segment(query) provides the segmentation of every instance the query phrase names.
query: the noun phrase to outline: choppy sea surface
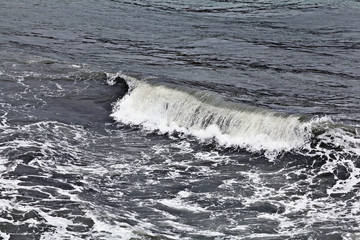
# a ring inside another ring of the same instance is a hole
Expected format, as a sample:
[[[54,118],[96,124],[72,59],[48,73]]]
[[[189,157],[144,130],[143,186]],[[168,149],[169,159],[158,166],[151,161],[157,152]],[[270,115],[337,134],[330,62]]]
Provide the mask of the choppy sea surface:
[[[299,239],[360,240],[360,1],[348,0],[299,1],[295,0],[260,1],[220,0],[173,1],[167,0],[129,0],[27,1],[0,1],[0,239],[126,239],[130,240],[189,239],[217,240],[250,239],[266,240]]]

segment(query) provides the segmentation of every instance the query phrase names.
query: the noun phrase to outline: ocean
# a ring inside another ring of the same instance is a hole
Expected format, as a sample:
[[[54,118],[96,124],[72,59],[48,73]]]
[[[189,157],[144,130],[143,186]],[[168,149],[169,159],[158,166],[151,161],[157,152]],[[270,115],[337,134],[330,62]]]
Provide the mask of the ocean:
[[[311,0],[307,1],[291,0],[182,0],[81,0],[71,1],[13,0],[0,2],[0,239],[13,240],[57,239],[192,240],[282,240],[356,240],[360,237],[360,1]]]

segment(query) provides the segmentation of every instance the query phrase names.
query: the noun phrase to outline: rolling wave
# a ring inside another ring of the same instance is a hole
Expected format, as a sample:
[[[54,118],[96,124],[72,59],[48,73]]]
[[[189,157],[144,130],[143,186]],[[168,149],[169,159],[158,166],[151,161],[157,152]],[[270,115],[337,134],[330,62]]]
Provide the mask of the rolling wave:
[[[115,103],[111,116],[117,121],[127,124],[140,125],[149,130],[156,130],[162,133],[169,133],[178,132],[194,136],[203,141],[213,138],[220,146],[245,148],[252,151],[262,151],[273,152],[286,151],[303,146],[309,139],[311,135],[311,123],[304,120],[304,116],[296,115],[287,115],[238,103],[226,101],[220,96],[211,92],[192,89],[178,86],[152,83],[147,81],[139,81],[128,76],[122,75],[130,86],[130,91],[126,96]]]
[[[125,124],[142,126],[145,130],[158,131],[163,134],[168,133],[180,133],[196,137],[201,141],[215,140],[217,144],[223,147],[244,148],[252,152],[264,152],[267,157],[276,156],[282,152],[294,150],[303,151],[313,154],[326,155],[330,158],[334,155],[328,152],[339,151],[359,155],[359,136],[356,128],[345,127],[340,124],[336,124],[328,117],[318,117],[310,118],[303,115],[290,115],[243,104],[227,101],[219,95],[212,92],[198,90],[172,84],[160,83],[136,79],[120,73],[109,78],[109,83],[113,84],[116,78],[127,82],[130,88],[128,94],[114,104],[112,115],[114,120]]]

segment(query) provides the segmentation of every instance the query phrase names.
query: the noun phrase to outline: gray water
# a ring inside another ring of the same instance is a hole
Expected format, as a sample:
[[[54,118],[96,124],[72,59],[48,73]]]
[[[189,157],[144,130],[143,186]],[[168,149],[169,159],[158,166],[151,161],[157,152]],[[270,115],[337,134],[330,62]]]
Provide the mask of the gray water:
[[[14,1],[0,1],[0,239],[272,239],[360,239],[360,128],[360,3],[356,1],[151,1],[94,1]]]

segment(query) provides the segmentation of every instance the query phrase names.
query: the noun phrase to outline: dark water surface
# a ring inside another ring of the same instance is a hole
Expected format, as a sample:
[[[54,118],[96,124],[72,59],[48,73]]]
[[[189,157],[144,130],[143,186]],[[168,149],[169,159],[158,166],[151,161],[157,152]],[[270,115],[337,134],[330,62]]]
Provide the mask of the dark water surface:
[[[360,239],[360,3],[356,1],[210,1],[83,0],[75,1],[14,1],[0,1],[0,239],[283,239]]]

